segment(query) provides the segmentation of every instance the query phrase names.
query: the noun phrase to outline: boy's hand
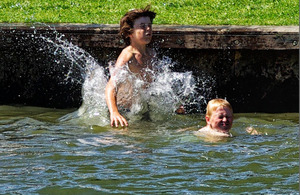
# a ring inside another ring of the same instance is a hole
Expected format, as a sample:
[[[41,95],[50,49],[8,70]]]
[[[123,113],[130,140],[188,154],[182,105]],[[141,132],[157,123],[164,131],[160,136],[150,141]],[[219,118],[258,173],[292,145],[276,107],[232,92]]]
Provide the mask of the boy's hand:
[[[255,129],[252,127],[247,127],[246,129],[246,133],[247,132],[251,135],[259,135],[262,133],[260,133]]]
[[[126,127],[128,126],[128,122],[127,121],[123,116],[118,113],[113,113],[110,115],[111,125],[113,127],[118,127],[119,123],[122,127],[126,126]]]

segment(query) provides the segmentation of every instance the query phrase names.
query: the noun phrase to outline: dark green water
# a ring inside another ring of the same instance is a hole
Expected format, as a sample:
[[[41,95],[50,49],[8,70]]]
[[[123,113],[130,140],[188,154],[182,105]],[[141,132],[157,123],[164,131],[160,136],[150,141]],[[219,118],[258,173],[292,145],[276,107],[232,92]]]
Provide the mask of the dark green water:
[[[41,108],[0,106],[0,188],[2,194],[139,194],[299,194],[299,113],[271,114],[236,114],[232,132],[235,137],[215,142],[208,142],[195,136],[192,132],[205,125],[202,115],[170,116],[168,121],[154,122],[144,121],[137,124],[132,124],[128,129],[114,129],[109,126],[105,127],[89,126],[59,122],[58,118],[74,110],[60,110]],[[263,135],[250,135],[245,132],[246,126],[253,126]],[[188,127],[192,129],[184,131],[179,130]]]

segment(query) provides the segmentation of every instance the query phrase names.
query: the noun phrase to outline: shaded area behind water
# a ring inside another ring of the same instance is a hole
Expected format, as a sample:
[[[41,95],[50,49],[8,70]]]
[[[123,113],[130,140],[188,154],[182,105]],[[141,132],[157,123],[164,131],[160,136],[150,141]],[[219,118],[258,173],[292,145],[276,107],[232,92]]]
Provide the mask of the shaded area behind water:
[[[229,48],[225,50],[218,49],[214,50],[162,48],[158,48],[160,54],[170,57],[177,64],[171,69],[181,72],[192,71],[193,75],[202,82],[211,82],[204,85],[208,86],[209,94],[203,94],[207,100],[217,97],[226,98],[233,106],[236,112],[267,112],[271,113],[288,112],[299,112],[299,50],[236,50]],[[63,45],[62,39],[71,44],[72,40],[53,29],[42,24],[36,24],[31,27],[33,32],[11,31],[5,32],[1,40],[3,44],[1,48],[0,61],[0,87],[2,91],[0,98],[0,104],[17,104],[61,108],[79,107],[83,101],[81,91],[84,78],[82,78],[82,70],[76,68],[75,64],[80,62],[69,59],[69,55],[75,45]],[[117,48],[85,47],[83,49],[97,61],[107,72],[108,62],[116,59],[122,49]],[[41,32],[37,30],[40,25],[46,29]],[[78,67],[86,65],[82,62]],[[203,83],[198,83],[200,89]],[[209,81],[205,78],[214,78]],[[55,47],[53,43],[58,43]],[[152,43],[155,45],[160,43]]]
[[[0,154],[1,174],[0,185],[3,193],[19,193],[23,194],[46,193],[71,193],[75,194],[90,193],[158,193],[183,194],[187,193],[196,194],[203,193],[207,194],[224,193],[297,194],[299,182],[298,178],[299,158],[298,142],[299,114],[294,113],[268,114],[259,113],[255,114],[248,113],[236,114],[232,132],[236,136],[214,143],[205,141],[193,135],[193,131],[205,125],[204,116],[200,114],[170,116],[168,121],[153,122],[143,121],[133,124],[127,129],[114,129],[110,127],[87,126],[79,123],[61,122],[57,119],[75,110],[63,110],[32,107],[22,107],[0,106]],[[248,126],[253,126],[263,134],[253,136],[246,134],[244,130]],[[191,130],[181,131],[187,127]]]

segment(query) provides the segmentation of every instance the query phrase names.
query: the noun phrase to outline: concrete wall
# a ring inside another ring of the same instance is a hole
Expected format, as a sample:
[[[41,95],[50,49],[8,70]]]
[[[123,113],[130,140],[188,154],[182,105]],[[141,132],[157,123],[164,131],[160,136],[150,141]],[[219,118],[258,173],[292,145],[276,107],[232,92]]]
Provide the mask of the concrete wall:
[[[173,70],[180,71],[192,71],[195,76],[199,78],[205,77],[212,78],[211,87],[206,91],[199,91],[206,93],[207,99],[218,97],[226,98],[232,103],[235,112],[298,112],[299,104],[299,28],[291,26],[281,27],[271,27],[253,26],[249,27],[235,26],[154,26],[153,46],[159,48],[160,53],[171,57],[176,63]],[[18,104],[61,108],[78,107],[81,103],[81,89],[82,79],[79,68],[72,68],[72,78],[79,78],[75,81],[66,80],[66,76],[69,72],[70,66],[74,66],[73,62],[63,55],[59,54],[59,49],[53,47],[42,40],[41,35],[49,40],[57,42],[57,36],[64,35],[61,39],[65,39],[89,52],[101,65],[106,66],[108,61],[116,59],[124,45],[123,41],[118,36],[118,25],[54,24],[50,26],[44,25],[0,24],[0,85],[1,89],[0,104]]]

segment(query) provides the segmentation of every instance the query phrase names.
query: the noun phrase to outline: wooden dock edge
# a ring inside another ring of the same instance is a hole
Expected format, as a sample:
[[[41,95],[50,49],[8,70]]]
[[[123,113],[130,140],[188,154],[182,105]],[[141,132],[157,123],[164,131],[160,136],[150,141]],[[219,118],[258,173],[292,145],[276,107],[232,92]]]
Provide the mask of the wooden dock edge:
[[[157,47],[164,48],[202,49],[239,49],[262,50],[290,50],[299,49],[299,26],[209,26],[165,25],[153,25],[153,42]],[[81,47],[99,47],[108,48],[106,47],[120,48],[124,47],[124,42],[118,35],[119,25],[99,24],[36,24],[2,23],[0,26],[0,35],[8,37],[11,36],[21,36],[28,33],[42,34],[51,31],[56,31],[63,34],[75,44]]]

